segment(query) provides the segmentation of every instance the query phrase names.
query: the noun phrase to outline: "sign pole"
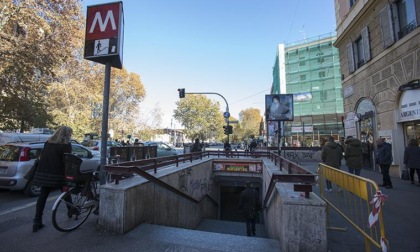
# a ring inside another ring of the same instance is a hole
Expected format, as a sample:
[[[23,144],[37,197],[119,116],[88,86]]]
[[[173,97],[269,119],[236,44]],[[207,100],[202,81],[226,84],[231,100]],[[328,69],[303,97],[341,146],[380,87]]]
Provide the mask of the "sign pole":
[[[100,174],[100,184],[103,185],[106,183],[106,174],[104,170],[104,166],[106,165],[107,153],[108,128],[108,122],[109,104],[110,82],[111,68],[111,64],[112,63],[108,62],[105,65],[105,78],[104,83],[103,106],[102,123],[101,138],[101,151]]]
[[[282,130],[281,126],[281,122],[280,120],[276,121],[278,122],[278,130],[277,134],[278,138],[278,155],[281,156],[281,134]]]

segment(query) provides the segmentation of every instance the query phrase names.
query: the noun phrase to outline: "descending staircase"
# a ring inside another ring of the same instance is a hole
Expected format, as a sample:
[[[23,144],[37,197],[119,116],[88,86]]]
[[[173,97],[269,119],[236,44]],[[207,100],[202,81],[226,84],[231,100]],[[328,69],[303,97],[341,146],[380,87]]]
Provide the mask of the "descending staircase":
[[[246,233],[245,223],[204,219],[196,230],[192,230],[147,224],[142,224],[133,230],[124,235],[137,239],[140,248],[144,251],[162,251],[203,252],[227,251],[232,252],[251,251],[255,252],[258,251],[267,252],[274,251],[278,252],[281,251],[279,241],[265,238],[264,230],[262,225],[257,225],[256,237],[249,237],[245,235]]]

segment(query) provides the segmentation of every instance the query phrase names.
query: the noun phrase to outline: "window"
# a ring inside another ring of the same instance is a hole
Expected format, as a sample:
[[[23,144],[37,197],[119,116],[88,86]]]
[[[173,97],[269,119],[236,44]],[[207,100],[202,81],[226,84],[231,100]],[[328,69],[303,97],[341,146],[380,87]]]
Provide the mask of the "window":
[[[305,81],[306,79],[306,75],[300,75],[300,79],[301,81]]]
[[[409,33],[416,28],[417,24],[416,20],[416,16],[414,0],[400,0],[396,2],[396,7],[398,11],[398,21],[399,27],[398,38],[400,39]]]
[[[349,5],[350,9],[355,3],[356,5],[356,1],[358,0],[349,0]]]
[[[318,77],[321,78],[325,78],[325,71],[322,71],[318,72]]]
[[[380,13],[380,18],[382,37],[384,49],[390,46],[398,39],[401,39],[412,31],[417,27],[416,12],[416,7],[419,8],[416,4],[416,0],[397,0],[391,5],[386,6]]]
[[[362,29],[360,37],[355,41],[351,43],[346,46],[346,52],[348,61],[348,65],[349,73],[353,73],[354,71],[362,66],[371,59],[370,50],[370,45],[368,27],[366,27]]]

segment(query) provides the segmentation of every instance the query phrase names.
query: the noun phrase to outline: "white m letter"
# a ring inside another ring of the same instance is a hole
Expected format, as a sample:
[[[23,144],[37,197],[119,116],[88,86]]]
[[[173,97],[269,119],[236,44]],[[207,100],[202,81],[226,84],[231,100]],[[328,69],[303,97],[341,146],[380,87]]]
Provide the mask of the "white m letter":
[[[94,19],[90,28],[89,33],[93,33],[95,27],[97,22],[99,22],[99,24],[101,32],[104,32],[106,28],[108,22],[110,19],[112,28],[113,30],[117,30],[112,10],[108,10],[106,17],[104,22],[102,22],[102,18],[99,12],[96,12],[95,15]]]

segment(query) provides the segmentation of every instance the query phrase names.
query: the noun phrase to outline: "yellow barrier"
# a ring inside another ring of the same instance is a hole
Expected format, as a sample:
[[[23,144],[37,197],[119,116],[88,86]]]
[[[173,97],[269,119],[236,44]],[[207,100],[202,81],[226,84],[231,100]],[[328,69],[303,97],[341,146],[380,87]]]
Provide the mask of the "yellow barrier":
[[[374,208],[374,205],[370,203],[380,190],[374,181],[348,173],[321,163],[318,166],[318,183],[319,185],[321,198],[325,200],[327,204],[327,210],[328,228],[340,230],[329,226],[329,206],[334,209],[348,221],[365,237],[366,249],[369,252],[371,243],[381,249],[385,245],[389,249],[386,239],[383,220],[382,211],[379,212],[378,219],[375,225],[369,228],[369,216],[372,212]],[[331,181],[332,187],[332,192],[325,191],[324,186],[327,180]]]

